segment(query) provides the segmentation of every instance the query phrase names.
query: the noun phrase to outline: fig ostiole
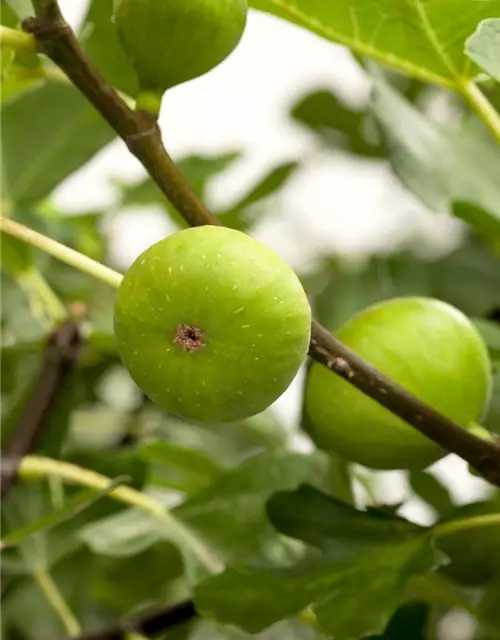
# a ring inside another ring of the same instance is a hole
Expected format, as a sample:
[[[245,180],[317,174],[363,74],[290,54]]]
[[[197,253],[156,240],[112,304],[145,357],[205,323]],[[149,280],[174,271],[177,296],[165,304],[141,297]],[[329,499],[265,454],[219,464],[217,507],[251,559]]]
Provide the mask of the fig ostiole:
[[[115,305],[115,339],[120,356],[138,386],[158,405],[171,413],[196,422],[209,423],[234,422],[262,412],[284,392],[295,376],[308,350],[310,335],[311,313],[307,297],[294,271],[268,247],[243,233],[223,227],[204,226],[180,231],[156,243],[139,256],[126,273],[118,290]]]
[[[151,95],[161,95],[168,89],[205,74],[217,66],[230,55],[240,41],[246,25],[247,9],[247,0],[115,0],[115,19],[119,36],[124,49],[137,73],[141,90],[146,93],[147,99],[140,99],[146,106],[152,103]]]
[[[408,297],[389,300],[374,305],[358,313],[336,332],[336,336],[368,362],[427,404],[465,428],[474,428],[474,423],[480,420],[489,400],[491,388],[491,367],[486,346],[473,324],[463,313],[446,303],[430,298]],[[336,375],[315,362],[310,369],[306,386],[305,399],[311,437],[319,447],[335,452],[347,459],[375,469],[421,469],[443,457],[446,452],[416,429]]]

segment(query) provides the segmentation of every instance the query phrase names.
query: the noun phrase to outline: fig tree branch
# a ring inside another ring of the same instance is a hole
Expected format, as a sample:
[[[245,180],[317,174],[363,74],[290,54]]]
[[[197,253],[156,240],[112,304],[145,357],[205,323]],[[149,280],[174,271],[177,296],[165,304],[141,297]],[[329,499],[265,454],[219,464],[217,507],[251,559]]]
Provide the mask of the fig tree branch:
[[[62,16],[56,0],[33,0],[36,16],[24,21],[23,28],[37,39],[39,49],[55,62],[103,116],[125,142],[132,153],[138,158],[169,200],[190,225],[220,225],[219,220],[208,210],[188,184],[167,153],[162,143],[160,131],[154,116],[145,112],[131,110],[109,84],[94,63],[85,55],[72,31]],[[455,453],[464,459],[491,483],[500,486],[500,445],[480,439],[421,402],[414,396],[369,365],[313,320],[309,355],[316,360],[397,415],[448,451]]]
[[[3,459],[9,461],[2,474],[1,491],[2,499],[6,496],[14,484],[18,468],[22,458],[36,447],[40,440],[48,417],[76,364],[83,344],[81,335],[78,325],[72,321],[67,321],[58,326],[52,333],[44,353],[44,360],[42,370],[35,389],[26,405],[12,436],[2,453]]]

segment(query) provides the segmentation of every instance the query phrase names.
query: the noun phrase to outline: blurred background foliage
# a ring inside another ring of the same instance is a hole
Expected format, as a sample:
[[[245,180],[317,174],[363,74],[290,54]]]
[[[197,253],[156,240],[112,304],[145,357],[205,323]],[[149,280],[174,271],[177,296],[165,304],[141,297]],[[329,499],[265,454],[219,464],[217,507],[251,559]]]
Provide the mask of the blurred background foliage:
[[[323,572],[305,531],[290,532],[281,523],[281,511],[270,521],[264,507],[276,491],[288,491],[289,500],[344,521],[334,504],[302,500],[298,487],[306,482],[323,495],[343,498],[350,493],[339,461],[312,449],[299,424],[285,425],[273,408],[240,424],[199,427],[163,414],[137,390],[118,360],[112,336],[113,291],[88,276],[2,235],[2,342],[1,377],[2,447],[8,442],[43,369],[45,344],[53,325],[45,282],[65,304],[85,305],[85,343],[77,366],[52,410],[36,452],[65,460],[112,478],[127,476],[129,484],[165,502],[219,562],[249,568],[258,594],[276,571],[310,559],[308,583]],[[334,330],[357,311],[379,300],[402,295],[429,295],[451,303],[473,318],[489,347],[495,370],[492,404],[483,426],[500,434],[500,179],[500,149],[462,102],[448,91],[360,62],[374,87],[370,100],[362,106],[350,106],[329,86],[299,96],[289,109],[289,120],[313,138],[318,155],[326,150],[389,165],[401,183],[438,216],[453,215],[464,221],[456,245],[436,256],[418,241],[353,260],[345,254],[325,253],[298,271],[319,322]],[[5,640],[52,640],[62,635],[61,624],[40,589],[40,571],[49,573],[84,629],[95,629],[153,606],[165,606],[190,596],[206,572],[192,552],[149,515],[103,497],[55,526],[38,530],[2,552],[2,633]],[[113,131],[71,86],[49,76],[54,71],[34,55],[2,56],[3,209],[17,220],[97,260],[110,263],[110,233],[115,219],[133,206],[157,205],[174,230],[185,225],[149,178],[116,182],[117,198],[111,207],[69,215],[51,199],[55,188],[89,162],[115,138]],[[370,601],[377,579],[384,580],[384,558],[400,557],[401,541],[388,539],[362,581],[343,585],[330,607],[362,617],[361,631],[390,618],[386,632],[371,638],[422,640],[436,636],[445,640],[492,639],[500,627],[499,526],[449,536],[440,546],[452,562],[440,568],[435,581],[413,580],[412,547],[393,566],[396,594]],[[202,582],[199,588],[200,606],[218,614],[219,619],[237,624],[251,617],[280,621],[264,632],[251,634],[208,619],[192,621],[164,635],[169,638],[240,640],[247,638],[312,640],[322,636],[287,609],[286,594],[273,593],[257,612],[251,594],[240,588],[236,576],[228,572],[221,583]],[[215,211],[224,224],[251,234],[272,211],[301,166],[302,159],[291,158],[255,175],[230,205]],[[133,96],[137,83],[119,46],[110,17],[112,0],[92,0],[80,34],[86,50],[117,88]],[[48,514],[56,513],[81,493],[54,480],[16,486],[2,505],[3,537]],[[427,471],[410,474],[401,507],[418,496],[434,518],[446,519],[499,511],[498,494],[468,506],[455,505],[453,497],[438,477]],[[203,153],[177,158],[179,166],[202,199],[207,197],[211,183],[241,161],[243,150]],[[358,505],[385,502],[377,492],[376,473],[352,468]],[[410,536],[421,554],[417,563],[423,573],[443,560],[415,527]],[[2,24],[15,27],[29,10],[28,2],[2,2]],[[436,121],[433,109],[441,100],[455,120],[452,129]],[[239,599],[241,612],[217,597],[226,589]],[[296,593],[324,602],[325,592],[309,593],[297,578]],[[327,586],[331,593],[340,577],[332,559]],[[347,638],[342,620],[325,624]],[[492,101],[500,106],[500,91],[486,88]],[[369,545],[371,535],[356,532],[359,544]],[[462,624],[470,635],[452,635]],[[335,533],[321,544],[340,543]],[[463,617],[472,610],[479,624]]]

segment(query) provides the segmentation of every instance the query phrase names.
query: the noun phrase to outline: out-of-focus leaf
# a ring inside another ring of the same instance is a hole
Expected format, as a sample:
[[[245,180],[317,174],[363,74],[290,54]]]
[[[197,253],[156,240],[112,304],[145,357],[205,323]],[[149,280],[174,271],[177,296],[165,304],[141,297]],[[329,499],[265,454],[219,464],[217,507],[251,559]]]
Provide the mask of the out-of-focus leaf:
[[[17,94],[2,104],[2,147],[5,180],[3,189],[14,203],[27,203],[45,197],[65,178],[78,169],[115,137],[114,132],[96,111],[73,87],[55,83],[37,86],[21,94]]]
[[[439,481],[435,476],[425,471],[410,471],[409,476],[410,485],[413,492],[417,495],[434,509],[440,515],[450,511],[453,507],[453,501],[448,491]]]
[[[239,230],[245,231],[259,218],[259,213],[254,206],[276,193],[284,186],[299,167],[299,163],[295,162],[286,162],[275,167],[255,185],[250,189],[251,190],[229,209],[218,213],[224,225]]]
[[[353,315],[369,305],[384,299],[408,295],[429,295],[431,287],[427,265],[408,254],[402,254],[384,258],[373,258],[364,268],[345,269],[332,264],[329,278],[325,288],[315,299],[315,310],[319,320],[329,328],[333,330],[339,327]]]
[[[479,604],[478,610],[479,610],[481,616],[481,620],[484,620],[494,628],[500,630],[500,573],[491,584],[490,583],[484,592]],[[487,640],[486,635],[483,640]]]
[[[369,120],[370,115],[367,109],[349,108],[342,100],[329,90],[325,89],[314,92],[306,96],[294,105],[291,112],[293,118],[314,131],[324,143],[330,146],[343,148],[354,154],[369,157],[379,157],[381,153],[381,148],[377,138],[377,133],[373,125]],[[370,130],[370,123],[373,130]]]
[[[439,547],[449,557],[451,562],[440,569],[443,575],[463,585],[482,585],[493,581],[500,571],[500,556],[498,552],[500,545],[500,524],[454,532],[438,538],[437,543]],[[442,522],[494,513],[500,513],[500,495],[490,500],[458,506],[448,512]]]
[[[8,347],[3,348],[1,354],[1,417],[2,427],[1,434],[2,448],[9,441],[26,403],[36,385],[42,370],[44,342],[36,342],[31,344]]]
[[[307,486],[293,492],[277,494],[268,503],[268,513],[272,523],[284,534],[301,540],[322,551],[290,568],[262,568],[240,565],[227,569],[223,574],[205,579],[195,590],[196,607],[205,615],[225,623],[234,624],[252,632],[260,631],[279,620],[297,614],[311,604],[321,629],[340,640],[382,632],[398,606],[407,582],[412,576],[427,572],[439,564],[441,558],[432,547],[430,532],[404,520],[378,512],[360,512]]]
[[[41,517],[34,521],[4,537],[1,542],[1,547],[14,546],[18,544],[28,537],[41,532],[45,532],[68,520],[77,514],[88,508],[98,500],[108,495],[117,486],[128,479],[125,477],[120,477],[111,481],[106,489],[102,490],[90,489],[82,491],[69,501],[61,508]]]
[[[2,83],[2,95],[3,93],[3,84],[5,80],[9,76],[9,72],[12,66],[15,56],[15,51],[8,47],[2,47],[1,52],[0,67]],[[12,28],[16,27],[18,23],[18,18],[16,13],[9,4],[8,4],[3,0],[0,4],[0,17],[2,25]]]
[[[472,237],[466,244],[445,258],[430,264],[430,272],[429,276],[432,283],[432,295],[449,303],[460,309],[467,315],[477,317],[486,316],[495,308],[500,305],[500,258],[489,246]]]
[[[356,54],[371,57],[405,74],[429,82],[453,86],[458,80],[473,77],[476,71],[463,53],[463,43],[481,19],[499,16],[500,8],[499,0],[488,0],[472,3],[468,0],[454,0],[453,4],[437,3],[433,0],[413,0],[403,3],[398,0],[380,0],[374,4],[371,0],[356,0],[350,3],[306,0],[291,0],[285,3],[274,0],[251,0],[250,6],[268,12],[310,30],[327,39],[349,47]]]
[[[480,67],[488,74],[500,83],[500,17],[482,20],[476,30],[467,40],[465,44],[465,53]]]
[[[146,479],[146,464],[140,459],[135,450],[124,448],[121,449],[108,451],[75,452],[65,457],[68,461],[83,468],[91,470],[110,478],[125,476],[129,478],[129,485],[137,489],[141,489]]]
[[[288,432],[270,410],[236,423],[206,426],[184,421],[152,409],[145,412],[142,419],[143,427],[151,437],[167,440],[173,444],[200,452],[213,459],[216,464],[223,467],[232,467],[249,457],[265,451],[270,451],[285,446],[288,440]]]
[[[175,445],[165,441],[154,441],[141,446],[137,455],[149,465],[149,479],[151,483],[175,489],[189,493],[193,493],[213,483],[223,469],[207,456],[200,452]]]
[[[116,616],[129,616],[131,611],[167,603],[171,601],[175,602],[190,595],[185,588],[179,593],[179,586],[182,590],[182,578],[183,566],[182,559],[175,547],[169,543],[163,542],[152,546],[145,551],[132,557],[115,558],[99,556],[99,570],[94,572],[93,579],[90,588],[90,598],[108,609]]]
[[[162,533],[163,525],[151,515],[138,509],[127,509],[102,520],[88,525],[80,530],[79,537],[96,553],[112,557],[129,557],[141,553],[163,539]]]
[[[265,513],[265,504],[270,495],[276,490],[295,487],[304,481],[321,484],[328,473],[328,463],[323,454],[305,455],[288,452],[259,455],[245,462],[237,469],[221,474],[210,487],[203,489],[172,511],[173,515],[211,556],[222,562],[231,561],[237,562],[251,558],[274,565],[287,563],[296,556],[297,545],[286,543],[270,526]],[[131,556],[144,551],[158,542],[168,540],[178,547],[182,555],[190,581],[195,582],[206,573],[188,540],[178,536],[177,528],[170,527],[169,522],[135,509],[130,509],[123,512],[87,526],[81,532],[81,539],[96,552],[112,556]]]
[[[400,640],[403,638],[406,640],[428,640],[427,628],[430,610],[429,604],[422,602],[404,603],[395,613],[391,619],[386,629],[381,635],[371,636],[365,640]]]
[[[490,138],[489,134],[472,119],[458,132],[450,131],[430,121],[393,89],[378,73],[373,96],[373,106],[384,142],[394,171],[406,185],[431,208],[436,211],[451,211],[454,200],[475,204],[474,215],[469,215],[469,222],[479,221],[479,232],[483,231],[486,227],[500,238],[500,182],[498,176],[498,167],[500,163],[500,151]]]
[[[304,481],[322,487],[329,483],[328,458],[320,453],[308,455],[291,452],[274,452],[256,456],[242,463],[239,467],[220,476],[213,485],[193,496],[175,510],[176,514],[192,528],[200,532],[226,562],[241,562],[250,558],[257,558],[273,563],[288,562],[288,549],[279,539],[266,518],[265,505],[269,497],[276,491],[295,488]]]
[[[88,525],[80,529],[78,537],[96,553],[112,557],[131,557],[143,552],[159,543],[169,542],[175,545],[182,556],[186,578],[191,583],[196,583],[200,578],[217,569],[221,568],[220,558],[204,540],[193,531],[171,516],[155,516],[142,510],[131,508]]]
[[[492,360],[500,360],[500,324],[483,318],[473,318],[473,322],[481,335],[488,348]]]
[[[483,424],[485,428],[497,434],[500,434],[500,363],[497,359],[495,362],[495,369],[493,375],[493,384],[491,400],[487,415],[483,421]]]
[[[80,38],[87,54],[97,65],[108,81],[116,88],[134,97],[138,89],[138,79],[129,59],[125,54],[118,37],[116,26],[113,17],[113,0],[92,0],[80,32]]]
[[[498,220],[488,212],[472,203],[459,201],[452,202],[452,207],[453,215],[470,225],[479,236],[486,240],[493,239],[498,236]]]
[[[13,5],[7,0],[1,0],[0,5],[0,21],[3,26],[7,26],[11,28],[15,28],[19,23],[19,17]],[[2,51],[2,55],[5,53]]]
[[[240,158],[240,152],[229,152],[215,155],[193,155],[180,159],[177,163],[179,168],[200,198],[204,200],[207,184],[212,178],[221,173]],[[185,221],[174,210],[156,184],[149,177],[133,185],[120,184],[121,192],[121,206],[158,204],[164,207],[178,224],[182,227],[186,226]]]
[[[32,4],[30,0],[6,0],[6,5],[11,7],[11,9],[19,18],[21,20],[28,16],[33,15],[33,9]],[[3,15],[3,6],[2,8],[2,17]]]
[[[201,619],[199,622],[195,623],[186,640],[327,640],[326,636],[320,635],[319,631],[310,625],[299,620],[289,620],[281,621],[265,631],[258,634],[249,634],[235,627],[226,625],[219,624],[213,620]]]

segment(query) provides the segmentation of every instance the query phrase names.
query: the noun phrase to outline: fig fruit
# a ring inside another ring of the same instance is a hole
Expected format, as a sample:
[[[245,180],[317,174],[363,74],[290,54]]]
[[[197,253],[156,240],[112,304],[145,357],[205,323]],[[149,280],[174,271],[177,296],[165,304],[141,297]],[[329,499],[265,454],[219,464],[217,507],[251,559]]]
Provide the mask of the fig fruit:
[[[125,50],[138,75],[141,88],[161,94],[170,88],[207,73],[221,62],[234,50],[241,38],[246,24],[247,0],[115,0],[115,18],[119,36]]]
[[[137,385],[157,404],[171,413],[197,422],[218,423],[237,421],[262,412],[284,392],[296,374],[308,350],[311,314],[306,294],[293,270],[269,248],[241,232],[222,227],[204,226],[180,231],[156,243],[139,256],[126,273],[118,290],[115,305],[115,336],[119,354]]]
[[[463,427],[468,427],[481,418],[487,405],[491,389],[491,368],[486,347],[473,324],[457,309],[441,301],[428,298],[409,297],[388,300],[369,307],[353,317],[335,335],[368,362],[419,398]],[[385,408],[319,364],[315,362],[310,369],[306,387],[306,409],[310,424],[310,435],[319,447],[336,452],[346,459],[377,469],[417,469],[425,467],[447,454],[443,449]]]

